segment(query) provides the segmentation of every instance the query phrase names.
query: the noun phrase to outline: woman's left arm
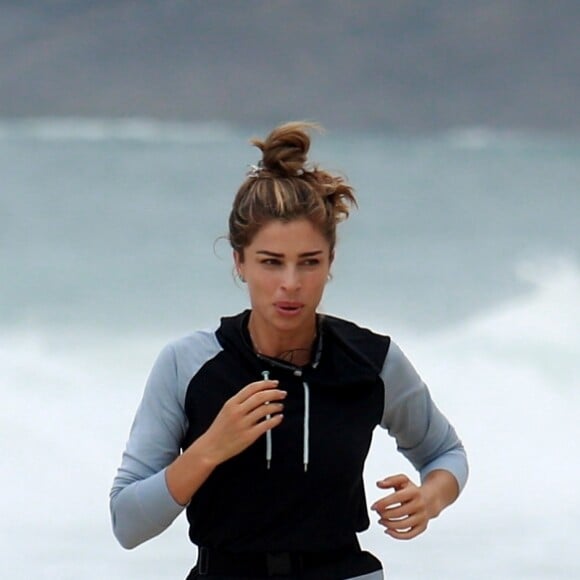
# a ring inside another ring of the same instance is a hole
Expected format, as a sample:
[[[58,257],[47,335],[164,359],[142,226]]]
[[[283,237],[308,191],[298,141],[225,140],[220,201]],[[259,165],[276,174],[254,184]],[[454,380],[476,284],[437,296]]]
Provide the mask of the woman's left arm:
[[[381,424],[396,439],[398,448],[420,472],[422,485],[416,485],[408,476],[400,474],[388,477],[377,483],[379,488],[394,490],[389,494],[375,502],[372,507],[379,515],[379,523],[386,528],[386,533],[398,539],[411,539],[425,531],[430,520],[436,517],[458,497],[466,483],[468,475],[468,465],[464,448],[454,429],[433,402],[427,388],[411,364],[397,345],[391,342],[382,375],[385,386],[385,406]]]

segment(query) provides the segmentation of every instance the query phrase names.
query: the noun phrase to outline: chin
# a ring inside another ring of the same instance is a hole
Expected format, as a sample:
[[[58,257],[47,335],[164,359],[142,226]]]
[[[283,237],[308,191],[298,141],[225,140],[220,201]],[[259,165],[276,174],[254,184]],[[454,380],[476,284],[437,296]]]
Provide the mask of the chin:
[[[280,314],[279,312],[275,311],[272,319],[271,320],[275,327],[286,330],[295,330],[299,329],[305,325],[308,325],[315,316],[315,311],[308,308],[302,308],[300,312],[292,315]]]

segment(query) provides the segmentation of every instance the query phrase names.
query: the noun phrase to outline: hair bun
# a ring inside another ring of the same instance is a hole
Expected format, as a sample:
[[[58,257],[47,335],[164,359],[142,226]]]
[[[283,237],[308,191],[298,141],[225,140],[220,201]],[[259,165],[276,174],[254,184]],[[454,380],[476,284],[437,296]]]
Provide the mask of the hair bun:
[[[306,164],[311,140],[309,131],[322,129],[318,124],[307,122],[291,122],[276,127],[264,140],[254,139],[250,142],[262,151],[262,160],[256,165],[252,165],[236,194],[229,217],[229,239],[233,249],[243,258],[244,249],[250,244],[261,227],[273,220],[288,222],[306,218],[319,230],[328,242],[332,253],[336,242],[336,227],[339,222],[347,218],[351,207],[357,205],[353,190],[343,177],[334,175],[315,165]]]
[[[262,152],[261,168],[268,172],[281,176],[294,176],[299,175],[306,170],[307,156],[310,146],[309,130],[320,130],[320,126],[314,123],[302,122],[290,122],[277,127],[269,134],[265,140],[253,139],[252,144],[258,147]]]

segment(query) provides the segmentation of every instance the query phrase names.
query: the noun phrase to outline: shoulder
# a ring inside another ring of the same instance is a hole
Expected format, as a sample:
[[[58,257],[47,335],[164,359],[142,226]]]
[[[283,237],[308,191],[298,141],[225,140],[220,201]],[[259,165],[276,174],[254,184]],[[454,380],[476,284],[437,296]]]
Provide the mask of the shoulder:
[[[222,348],[217,339],[215,330],[198,330],[169,342],[162,351],[173,356],[177,364],[182,364],[193,359],[198,361],[211,358],[217,354]]]
[[[329,339],[340,349],[348,351],[351,355],[363,358],[372,364],[377,371],[381,371],[388,353],[391,340],[388,335],[384,335],[345,319],[328,315],[322,315],[322,325],[323,343]]]
[[[364,338],[375,338],[384,340],[388,340],[388,336],[375,331],[360,325],[350,320],[326,314],[321,315],[322,324],[327,328],[339,333],[355,337]]]
[[[197,330],[191,333],[173,340],[166,345],[162,352],[165,352],[171,355],[178,370],[184,370],[201,366],[206,362],[216,356],[223,348],[217,339],[215,329],[205,329],[203,330]]]
[[[412,394],[419,391],[423,391],[426,387],[423,381],[414,366],[403,351],[395,341],[391,341],[388,353],[381,374],[391,401],[408,397]]]
[[[149,383],[171,385],[177,390],[179,400],[184,399],[187,388],[191,380],[206,363],[220,353],[222,348],[217,339],[214,330],[199,330],[168,342],[162,349],[155,362],[149,379]]]

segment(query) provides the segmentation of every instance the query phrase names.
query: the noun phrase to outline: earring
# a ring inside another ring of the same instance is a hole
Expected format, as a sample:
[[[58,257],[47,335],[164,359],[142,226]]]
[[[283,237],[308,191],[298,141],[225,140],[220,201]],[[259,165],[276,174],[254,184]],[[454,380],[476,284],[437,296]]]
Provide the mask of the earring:
[[[247,282],[246,281],[244,277],[241,273],[242,272],[238,272],[238,276],[239,280],[243,283]]]

